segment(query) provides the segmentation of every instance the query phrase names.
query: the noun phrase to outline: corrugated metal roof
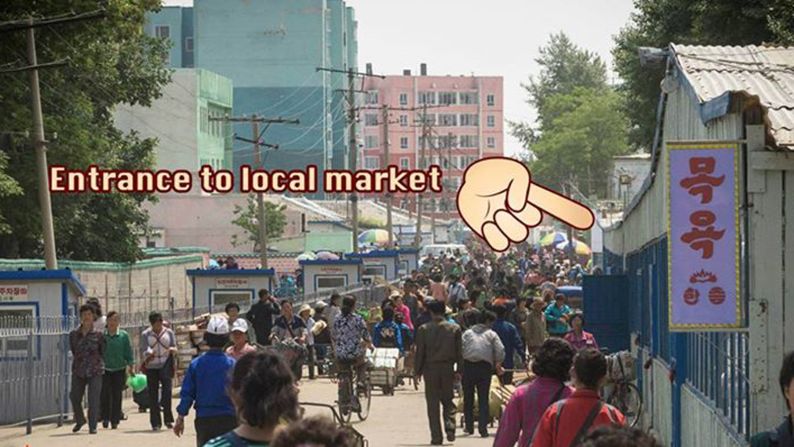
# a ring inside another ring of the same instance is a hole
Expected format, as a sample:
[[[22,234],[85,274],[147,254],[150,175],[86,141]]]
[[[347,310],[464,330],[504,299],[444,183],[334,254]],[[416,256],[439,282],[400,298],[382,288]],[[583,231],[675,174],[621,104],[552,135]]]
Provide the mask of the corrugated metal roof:
[[[727,93],[742,93],[758,97],[762,105],[766,110],[770,133],[778,145],[794,149],[794,47],[752,46],[702,46],[672,45],[676,61],[701,103],[707,103]]]

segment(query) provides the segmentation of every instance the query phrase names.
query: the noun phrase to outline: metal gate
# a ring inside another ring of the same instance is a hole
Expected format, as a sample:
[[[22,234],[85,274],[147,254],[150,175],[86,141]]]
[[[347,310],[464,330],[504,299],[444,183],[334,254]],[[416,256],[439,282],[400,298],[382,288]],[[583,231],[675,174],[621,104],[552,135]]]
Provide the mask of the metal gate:
[[[585,276],[583,283],[583,306],[586,324],[585,329],[593,334],[600,347],[607,348],[613,352],[629,349],[630,344],[629,321],[629,289],[628,280],[625,275],[609,275],[605,276]]]

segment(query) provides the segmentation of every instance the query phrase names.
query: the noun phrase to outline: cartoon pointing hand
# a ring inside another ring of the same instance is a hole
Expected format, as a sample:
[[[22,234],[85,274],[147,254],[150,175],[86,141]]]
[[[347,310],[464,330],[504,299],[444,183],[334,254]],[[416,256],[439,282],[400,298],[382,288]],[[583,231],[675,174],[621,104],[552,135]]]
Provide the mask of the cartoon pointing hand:
[[[575,228],[584,230],[590,228],[594,222],[594,216],[590,209],[579,203],[531,181],[531,173],[524,164],[516,160],[501,157],[482,159],[468,166],[464,174],[463,183],[458,191],[457,202],[459,213],[468,226],[479,236],[485,240],[493,250],[501,252],[506,250],[511,242],[518,243],[524,241],[528,236],[528,228],[536,226],[540,223],[544,212]]]

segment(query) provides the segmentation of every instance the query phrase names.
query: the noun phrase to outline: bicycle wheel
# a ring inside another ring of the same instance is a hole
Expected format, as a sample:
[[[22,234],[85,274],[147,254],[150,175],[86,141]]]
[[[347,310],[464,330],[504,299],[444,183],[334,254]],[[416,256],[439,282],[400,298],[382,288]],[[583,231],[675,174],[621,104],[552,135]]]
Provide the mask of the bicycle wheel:
[[[349,423],[352,417],[353,404],[352,399],[353,398],[352,381],[346,374],[339,374],[339,382],[338,386],[340,391],[340,397],[345,395],[348,403],[343,403],[342,399],[337,400],[340,418],[346,423]]]
[[[614,406],[622,412],[626,418],[627,425],[633,428],[637,424],[642,413],[643,401],[638,388],[632,383],[624,382],[616,384],[614,389],[607,402]]]
[[[359,404],[359,408],[357,414],[360,421],[366,420],[368,416],[370,411],[371,401],[372,387],[368,379],[364,381],[364,385],[361,389],[357,389],[356,394]]]

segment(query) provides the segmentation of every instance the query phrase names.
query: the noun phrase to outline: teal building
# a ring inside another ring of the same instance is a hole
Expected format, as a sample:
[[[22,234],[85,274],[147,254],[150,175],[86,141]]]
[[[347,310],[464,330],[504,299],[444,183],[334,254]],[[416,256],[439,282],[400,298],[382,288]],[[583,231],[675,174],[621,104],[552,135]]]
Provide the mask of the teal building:
[[[212,71],[232,80],[233,87],[233,112],[235,116],[256,114],[263,117],[298,119],[300,124],[272,124],[263,135],[264,142],[280,145],[276,151],[262,148],[265,165],[267,169],[295,169],[316,164],[321,178],[323,169],[347,167],[348,139],[346,120],[347,104],[342,89],[347,88],[347,75],[317,71],[318,66],[357,71],[357,27],[353,9],[340,0],[194,0],[194,7],[165,7],[159,12],[150,16],[145,30],[148,34],[172,39],[169,62],[174,68],[192,66]],[[251,143],[236,140],[233,144],[234,166],[253,164],[255,155]],[[233,133],[251,139],[252,133],[249,123],[234,124]]]

